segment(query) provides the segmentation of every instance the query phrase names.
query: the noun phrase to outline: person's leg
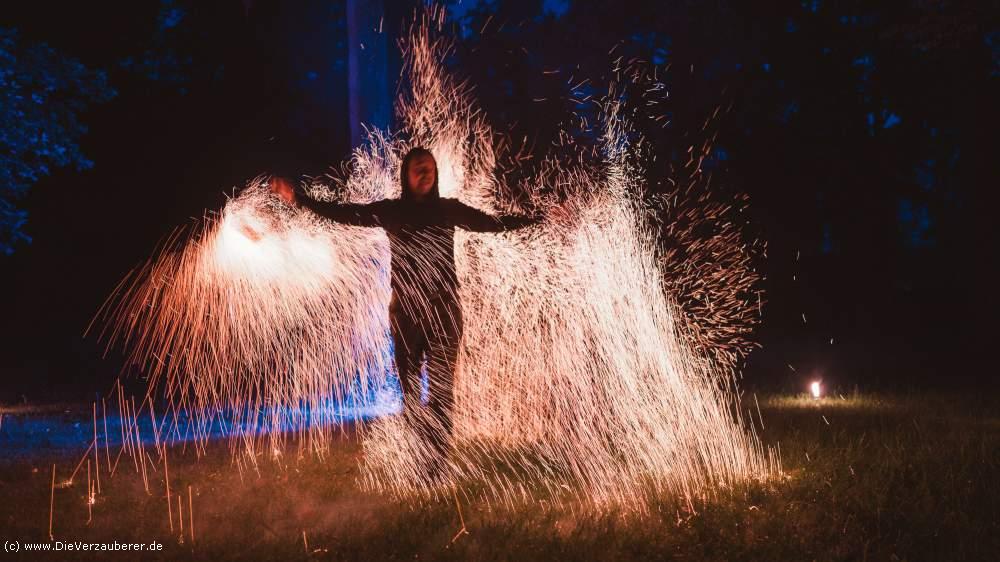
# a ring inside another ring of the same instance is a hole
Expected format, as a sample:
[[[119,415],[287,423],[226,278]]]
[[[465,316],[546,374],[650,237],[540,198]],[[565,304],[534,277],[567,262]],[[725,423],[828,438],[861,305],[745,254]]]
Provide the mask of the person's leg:
[[[394,358],[396,363],[398,376],[402,393],[404,412],[410,414],[416,412],[420,405],[421,390],[420,377],[421,359],[426,346],[424,335],[418,324],[397,306],[394,299],[390,306],[389,320],[394,349]]]
[[[461,310],[457,302],[447,302],[436,310],[439,317],[435,319],[436,328],[429,337],[427,354],[428,358],[429,397],[428,406],[438,427],[430,436],[433,445],[439,453],[446,453],[453,429],[454,387],[454,379],[458,353],[462,335],[463,323]]]

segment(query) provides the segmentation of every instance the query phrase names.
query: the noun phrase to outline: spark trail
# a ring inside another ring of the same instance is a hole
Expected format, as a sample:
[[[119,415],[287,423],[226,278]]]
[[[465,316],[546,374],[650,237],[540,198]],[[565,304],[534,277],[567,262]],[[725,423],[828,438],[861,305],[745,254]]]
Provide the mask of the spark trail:
[[[432,8],[415,23],[403,47],[412,90],[396,103],[401,130],[395,135],[376,131],[329,186],[313,184],[310,194],[319,199],[365,202],[399,196],[398,171],[402,155],[411,145],[429,147],[438,161],[441,193],[492,213],[555,208],[551,185],[558,185],[564,202],[539,226],[501,234],[456,233],[455,254],[465,326],[455,379],[454,446],[444,471],[428,475],[431,452],[407,416],[384,416],[361,426],[364,453],[360,485],[404,498],[450,500],[454,491],[495,504],[573,497],[595,505],[621,505],[641,510],[650,494],[692,495],[775,473],[778,464],[737,413],[729,352],[710,352],[734,337],[733,321],[748,303],[727,296],[746,289],[746,252],[733,228],[695,252],[729,254],[729,271],[703,278],[696,264],[675,263],[658,248],[658,232],[645,217],[671,209],[647,207],[629,124],[614,86],[602,106],[602,159],[561,166],[548,160],[536,179],[522,186],[526,204],[501,196],[496,174],[502,146],[465,87],[445,72],[440,63],[450,46],[440,32],[444,11]],[[196,223],[185,237],[174,235],[157,255],[125,280],[102,310],[108,342],[128,348],[130,361],[150,374],[150,392],[163,392],[172,408],[192,414],[196,439],[207,440],[215,423],[226,427],[234,454],[253,464],[261,452],[279,455],[290,447],[323,455],[340,421],[336,406],[386,389],[393,372],[387,322],[389,245],[382,229],[340,226],[279,203],[259,177],[215,215]],[[693,324],[680,313],[686,290],[707,291],[722,298],[711,314],[726,318],[715,331],[711,320]]]

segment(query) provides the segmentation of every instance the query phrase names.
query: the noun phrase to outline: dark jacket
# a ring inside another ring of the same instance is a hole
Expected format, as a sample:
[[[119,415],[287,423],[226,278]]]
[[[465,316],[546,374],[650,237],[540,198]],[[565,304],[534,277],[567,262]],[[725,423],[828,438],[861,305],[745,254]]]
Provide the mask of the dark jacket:
[[[300,196],[301,204],[321,216],[346,225],[385,228],[390,243],[391,265],[391,286],[396,299],[409,300],[413,297],[457,303],[458,287],[454,255],[454,236],[456,227],[475,232],[499,232],[516,229],[539,223],[542,219],[522,216],[492,216],[455,199],[443,198],[432,198],[420,201],[397,199],[386,199],[367,204],[342,204],[318,201]]]

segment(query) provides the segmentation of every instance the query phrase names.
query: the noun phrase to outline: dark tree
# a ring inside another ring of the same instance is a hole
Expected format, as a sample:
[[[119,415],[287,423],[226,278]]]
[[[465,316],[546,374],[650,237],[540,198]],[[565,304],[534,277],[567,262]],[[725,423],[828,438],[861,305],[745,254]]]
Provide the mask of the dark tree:
[[[81,115],[89,105],[107,101],[116,94],[108,84],[105,73],[88,68],[75,59],[63,55],[44,44],[32,44],[20,40],[15,29],[0,29],[0,147],[0,252],[11,254],[18,243],[31,241],[24,229],[28,212],[18,207],[18,202],[39,179],[50,174],[54,168],[71,167],[81,171],[94,165],[81,151],[78,142],[87,129],[81,121]]]

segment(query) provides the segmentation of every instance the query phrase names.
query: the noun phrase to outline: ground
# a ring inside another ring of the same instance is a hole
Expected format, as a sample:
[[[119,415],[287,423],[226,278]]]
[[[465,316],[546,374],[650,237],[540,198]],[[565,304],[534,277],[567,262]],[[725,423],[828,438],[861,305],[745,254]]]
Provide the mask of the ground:
[[[85,463],[71,486],[64,483],[83,457],[92,428],[92,407],[0,407],[0,533],[4,541],[20,541],[21,553],[3,555],[7,559],[267,559],[376,560],[380,559],[541,560],[992,560],[1000,550],[1000,410],[994,396],[912,394],[895,396],[854,394],[813,400],[804,396],[758,395],[765,443],[780,448],[783,478],[721,492],[695,503],[693,512],[674,498],[664,498],[644,514],[553,509],[542,502],[502,509],[464,501],[412,506],[357,489],[358,443],[349,430],[326,457],[260,463],[260,472],[236,470],[223,443],[198,459],[191,449],[170,451],[173,529],[169,526],[162,466],[148,466],[149,493],[129,457],[123,457],[112,479],[104,472],[101,491],[88,519]],[[162,552],[141,554],[63,552],[45,555],[23,551],[29,541],[49,541],[50,512],[55,541],[161,543]],[[182,534],[176,511],[179,492],[185,528]],[[56,489],[52,489],[52,464],[57,466]],[[751,393],[743,397],[757,417]]]

